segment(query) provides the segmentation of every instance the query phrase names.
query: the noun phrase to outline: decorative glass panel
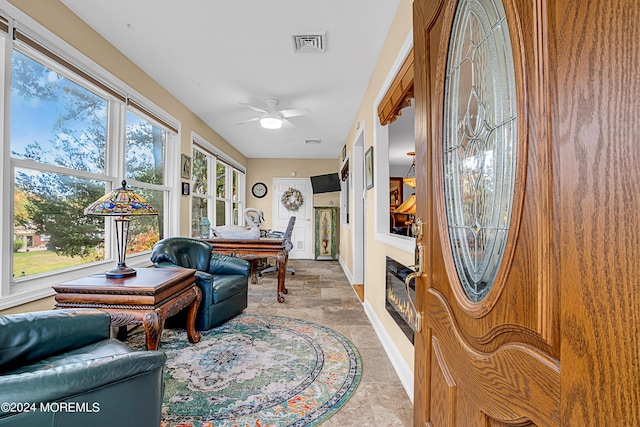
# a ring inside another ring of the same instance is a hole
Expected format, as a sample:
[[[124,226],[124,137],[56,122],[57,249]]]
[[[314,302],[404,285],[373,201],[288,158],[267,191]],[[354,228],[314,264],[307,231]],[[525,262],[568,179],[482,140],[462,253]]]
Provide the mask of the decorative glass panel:
[[[465,294],[473,302],[481,301],[491,289],[503,255],[511,216],[515,177],[518,122],[517,118],[514,65],[504,8],[500,0],[461,0],[456,11],[448,55],[445,88],[444,136],[443,145],[445,206],[453,258]]]

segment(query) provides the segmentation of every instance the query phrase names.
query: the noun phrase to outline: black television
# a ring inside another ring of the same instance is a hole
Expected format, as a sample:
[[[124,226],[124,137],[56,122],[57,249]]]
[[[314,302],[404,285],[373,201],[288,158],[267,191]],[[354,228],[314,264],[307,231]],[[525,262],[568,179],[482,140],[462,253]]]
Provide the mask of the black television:
[[[340,191],[341,190],[340,181],[339,177],[337,173],[332,173],[328,174],[320,175],[310,177],[313,191],[313,194],[317,194],[324,193]]]

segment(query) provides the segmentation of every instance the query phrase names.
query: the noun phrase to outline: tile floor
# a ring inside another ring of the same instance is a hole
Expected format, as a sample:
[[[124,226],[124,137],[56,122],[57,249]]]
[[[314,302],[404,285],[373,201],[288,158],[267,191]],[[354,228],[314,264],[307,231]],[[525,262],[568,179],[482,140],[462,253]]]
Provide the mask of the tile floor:
[[[321,426],[326,427],[400,427],[412,425],[412,405],[398,377],[364,311],[363,307],[337,261],[290,260],[288,266],[297,270],[294,276],[287,272],[286,286],[289,291],[283,304],[276,302],[277,273],[268,273],[258,280],[258,284],[249,284],[249,303],[246,312],[284,316],[306,320],[327,326],[341,333],[352,341],[359,350],[363,363],[363,376],[356,392],[343,408]]]

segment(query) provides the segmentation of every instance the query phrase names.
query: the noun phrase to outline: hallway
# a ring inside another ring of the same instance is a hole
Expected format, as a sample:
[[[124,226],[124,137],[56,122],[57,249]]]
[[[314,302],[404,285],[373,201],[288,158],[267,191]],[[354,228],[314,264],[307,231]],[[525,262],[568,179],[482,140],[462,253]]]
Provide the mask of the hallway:
[[[363,377],[356,393],[339,412],[322,425],[328,427],[399,427],[412,425],[412,405],[399,379],[364,311],[363,307],[344,274],[339,263],[334,261],[290,260],[288,266],[296,269],[296,275],[287,274],[286,285],[289,292],[283,305],[276,302],[276,273],[268,273],[258,280],[258,284],[249,284],[249,305],[245,312],[284,316],[302,319],[327,326],[341,333],[352,341],[358,349],[362,358],[364,367]]]

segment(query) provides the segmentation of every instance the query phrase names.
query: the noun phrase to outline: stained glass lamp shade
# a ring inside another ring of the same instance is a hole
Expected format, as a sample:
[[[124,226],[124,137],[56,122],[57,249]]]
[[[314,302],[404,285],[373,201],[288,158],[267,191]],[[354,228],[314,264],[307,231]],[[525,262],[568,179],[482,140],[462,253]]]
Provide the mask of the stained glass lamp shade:
[[[416,212],[416,198],[415,194],[413,194],[393,211],[395,212],[393,213],[415,214]]]
[[[150,205],[139,195],[127,187],[126,181],[122,180],[122,187],[111,191],[89,206],[84,211],[85,215],[104,216],[116,216],[115,221],[115,226],[118,255],[118,264],[116,268],[107,271],[106,276],[110,278],[120,278],[136,275],[135,269],[127,267],[125,262],[129,228],[130,221],[129,216],[147,215],[158,215],[158,210]]]

